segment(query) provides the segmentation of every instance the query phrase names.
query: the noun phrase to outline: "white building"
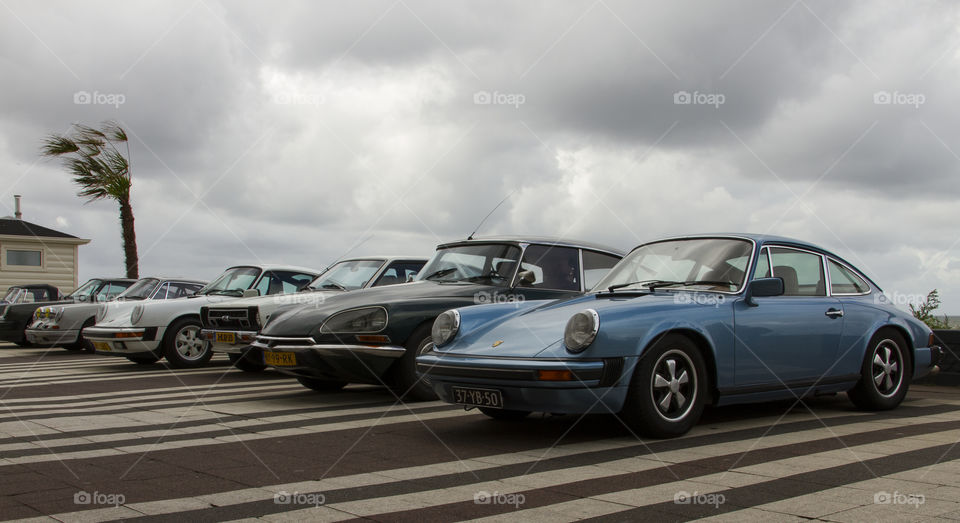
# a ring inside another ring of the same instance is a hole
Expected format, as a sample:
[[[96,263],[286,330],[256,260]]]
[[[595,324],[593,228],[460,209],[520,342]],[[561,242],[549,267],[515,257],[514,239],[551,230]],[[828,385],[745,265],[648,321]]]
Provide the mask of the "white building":
[[[78,285],[78,247],[91,241],[21,220],[20,196],[16,196],[16,216],[0,218],[0,296],[11,286],[19,284],[47,283],[58,287],[62,293],[66,294],[75,290]]]

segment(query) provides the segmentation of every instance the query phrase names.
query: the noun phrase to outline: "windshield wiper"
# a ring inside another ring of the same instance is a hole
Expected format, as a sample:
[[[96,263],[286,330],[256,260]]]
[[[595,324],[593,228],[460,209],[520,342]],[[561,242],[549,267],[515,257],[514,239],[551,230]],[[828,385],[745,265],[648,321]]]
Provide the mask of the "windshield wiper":
[[[676,281],[665,281],[655,282],[648,285],[648,288],[653,289],[664,286],[679,285],[687,286],[694,285],[716,285],[733,286],[738,284],[727,281],[701,280],[693,280],[684,282]]]
[[[332,282],[332,281],[322,285],[321,288],[327,289],[331,288],[338,289],[343,291],[347,291],[348,289],[344,286],[338,283]]]
[[[637,281],[618,284],[611,285],[606,289],[611,293],[617,289],[623,288],[636,285],[642,285],[651,288],[652,285],[660,284],[673,283],[680,283],[678,282],[670,282],[663,280],[640,280],[642,281]]]
[[[424,279],[428,280],[442,276],[443,276],[457,270],[455,267],[451,267],[447,268],[438,270],[427,276]]]
[[[490,280],[497,279],[506,280],[507,278],[501,275],[495,271],[491,271],[486,273],[478,275],[465,278],[460,281],[466,281],[470,282],[480,280]]]
[[[239,289],[223,289],[221,290],[212,290],[206,293],[208,294],[212,294],[234,296],[243,296],[243,290]]]

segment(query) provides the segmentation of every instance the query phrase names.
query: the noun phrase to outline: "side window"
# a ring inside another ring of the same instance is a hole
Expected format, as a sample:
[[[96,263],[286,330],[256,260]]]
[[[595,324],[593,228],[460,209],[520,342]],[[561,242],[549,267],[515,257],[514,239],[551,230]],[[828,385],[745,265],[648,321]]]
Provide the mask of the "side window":
[[[772,263],[772,276],[784,279],[784,296],[826,296],[825,281],[821,256],[816,254],[784,248],[770,248]]]
[[[857,275],[850,270],[843,266],[833,260],[828,259],[828,265],[830,273],[831,287],[831,294],[857,294],[869,292],[869,285]]]
[[[168,282],[160,286],[158,290],[153,294],[153,299],[157,299],[161,300],[166,299],[169,297],[175,297],[174,293],[169,292],[170,287]]]
[[[584,250],[582,252],[584,280],[584,288],[588,290],[593,288],[600,279],[607,274],[611,268],[619,262],[619,258],[610,255]]]
[[[423,263],[418,262],[398,261],[391,264],[372,286],[381,286],[390,285],[407,282],[410,277],[416,275],[422,267]]]
[[[178,283],[174,284],[181,288],[179,294],[178,292],[178,297],[185,297],[194,295],[198,291],[204,286],[199,284],[185,283]]]
[[[105,284],[101,289],[96,296],[96,301],[107,301],[113,298],[126,289],[126,286],[123,286],[115,284]]]
[[[769,252],[768,248],[764,248],[760,253],[757,262],[754,279],[768,278],[770,277]]]
[[[279,294],[285,294],[295,292],[308,282],[312,280],[311,276],[306,274],[287,271],[267,271],[255,287],[259,292],[261,296]]]
[[[580,282],[579,251],[574,248],[539,245],[529,245],[525,251],[520,267],[521,271],[528,270],[534,273],[535,279],[531,286],[537,288],[565,290],[575,291],[580,290]]]

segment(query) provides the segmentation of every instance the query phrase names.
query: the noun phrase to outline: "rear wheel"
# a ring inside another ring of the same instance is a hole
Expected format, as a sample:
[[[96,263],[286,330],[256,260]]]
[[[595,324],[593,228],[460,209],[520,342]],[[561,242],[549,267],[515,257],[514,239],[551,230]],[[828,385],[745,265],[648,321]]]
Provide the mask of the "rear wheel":
[[[497,420],[514,421],[522,420],[532,413],[529,411],[514,410],[504,409],[500,409],[484,407],[478,407],[479,411],[489,417]]]
[[[390,383],[400,400],[424,401],[433,400],[438,398],[428,381],[417,376],[416,369],[416,357],[432,349],[433,345],[431,334],[432,323],[428,323],[418,328],[409,338],[405,346],[406,350],[403,356],[396,362],[391,370]]]
[[[302,385],[315,391],[328,392],[337,391],[343,389],[347,384],[347,382],[306,377],[297,377],[297,381]]]
[[[703,359],[696,345],[687,337],[677,334],[669,334],[656,341],[643,354],[635,370],[621,418],[635,431],[646,436],[660,438],[679,436],[689,431],[698,421],[703,411],[705,394],[708,386]]]
[[[227,355],[234,367],[246,372],[261,372],[265,370],[266,366],[262,361],[258,361],[252,357],[247,351],[241,354],[235,354],[231,353]]]
[[[871,339],[861,369],[861,378],[855,387],[848,391],[848,397],[857,407],[867,410],[888,410],[897,407],[907,394],[910,382],[909,378],[912,374],[911,364],[907,352],[906,342],[900,334],[894,331],[888,330],[876,333]]]
[[[213,356],[209,342],[200,338],[199,333],[201,326],[199,319],[187,317],[179,319],[172,323],[165,333],[163,341],[163,354],[172,367],[179,368],[189,368],[203,366]]]

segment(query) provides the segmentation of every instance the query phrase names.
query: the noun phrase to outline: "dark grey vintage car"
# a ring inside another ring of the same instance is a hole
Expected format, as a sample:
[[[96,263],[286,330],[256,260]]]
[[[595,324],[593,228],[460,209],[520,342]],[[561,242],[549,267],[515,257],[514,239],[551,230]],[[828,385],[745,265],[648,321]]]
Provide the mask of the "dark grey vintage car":
[[[624,254],[619,250],[587,243],[543,238],[500,237],[464,240],[440,245],[414,281],[409,284],[358,290],[331,297],[323,303],[295,308],[275,317],[264,328],[252,346],[262,351],[265,364],[297,378],[304,386],[317,390],[336,390],[351,382],[390,385],[401,399],[429,399],[437,397],[431,388],[417,379],[415,357],[432,346],[431,327],[435,318],[447,309],[475,304],[564,298],[577,295],[592,287]]]

